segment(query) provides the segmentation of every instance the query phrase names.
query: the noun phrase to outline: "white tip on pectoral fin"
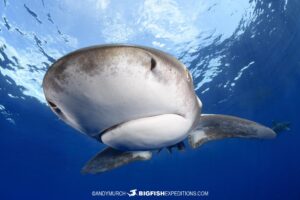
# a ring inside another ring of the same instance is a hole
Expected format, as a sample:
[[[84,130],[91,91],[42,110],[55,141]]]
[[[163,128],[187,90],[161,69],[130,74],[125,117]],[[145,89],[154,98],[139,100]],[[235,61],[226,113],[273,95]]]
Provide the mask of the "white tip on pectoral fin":
[[[271,129],[255,122],[248,120],[236,117],[226,115],[206,114],[201,115],[199,123],[194,131],[190,134],[188,139],[190,144],[192,148],[196,148],[208,141],[226,138],[238,137],[241,138],[261,138],[265,139],[270,138],[274,138],[277,134]]]
[[[195,130],[195,131],[191,133],[188,137],[188,141],[189,143],[192,148],[196,148],[198,147],[209,140],[209,138],[205,133],[203,130]]]
[[[99,153],[89,161],[86,164],[82,169],[82,173],[87,173],[94,174],[104,172],[124,165],[134,161],[144,160],[148,160],[152,158],[152,153],[149,151],[144,151],[126,152],[117,150],[110,147],[108,147]]]

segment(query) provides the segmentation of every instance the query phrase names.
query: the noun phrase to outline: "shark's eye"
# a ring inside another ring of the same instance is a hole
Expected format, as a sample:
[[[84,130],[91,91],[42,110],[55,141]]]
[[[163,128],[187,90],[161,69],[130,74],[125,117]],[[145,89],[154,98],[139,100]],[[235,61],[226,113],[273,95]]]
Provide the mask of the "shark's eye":
[[[56,108],[57,107],[56,104],[52,103],[54,102],[48,101],[47,101],[49,105],[53,108]]]
[[[62,113],[61,109],[58,108],[56,104],[52,102],[47,100],[48,103],[57,114],[62,114]]]
[[[152,57],[151,59],[151,69],[150,67],[151,71],[156,67],[156,62]]]

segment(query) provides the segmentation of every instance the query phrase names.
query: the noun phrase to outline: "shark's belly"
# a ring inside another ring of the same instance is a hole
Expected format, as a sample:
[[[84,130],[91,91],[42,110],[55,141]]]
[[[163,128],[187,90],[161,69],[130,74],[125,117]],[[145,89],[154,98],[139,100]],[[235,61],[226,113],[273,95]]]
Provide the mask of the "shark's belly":
[[[104,144],[120,150],[147,150],[158,149],[170,146],[175,144],[181,141],[186,137],[191,125],[191,123],[187,119],[180,115],[174,114],[164,114],[151,117],[147,117],[129,121],[122,124],[110,130],[103,134],[101,138]]]

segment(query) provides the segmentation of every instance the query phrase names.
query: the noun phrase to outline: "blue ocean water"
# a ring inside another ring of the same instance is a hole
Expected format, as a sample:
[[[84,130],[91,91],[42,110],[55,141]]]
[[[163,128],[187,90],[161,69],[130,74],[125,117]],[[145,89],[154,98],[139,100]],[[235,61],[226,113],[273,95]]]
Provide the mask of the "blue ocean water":
[[[300,142],[299,129],[300,97],[299,93],[300,81],[300,2],[296,0],[274,1],[269,0],[183,1],[165,0],[127,1],[89,0],[79,4],[69,0],[55,1],[26,0],[22,1],[4,0],[0,2],[0,117],[0,199],[103,199],[103,197],[92,197],[91,192],[97,190],[120,190],[128,191],[132,189],[145,190],[208,190],[210,195],[199,199],[300,199],[300,158],[298,154]],[[255,140],[229,139],[211,142],[198,149],[194,150],[188,147],[185,152],[174,151],[171,155],[165,150],[149,161],[137,162],[109,172],[98,175],[84,175],[80,173],[81,166],[105,146],[81,134],[66,125],[54,115],[46,105],[41,88],[41,81],[48,67],[61,56],[80,47],[104,43],[128,43],[155,47],[172,54],[185,63],[192,73],[197,94],[203,102],[203,113],[219,113],[239,116],[271,126],[273,121],[291,123],[291,130],[281,132],[275,140]]]

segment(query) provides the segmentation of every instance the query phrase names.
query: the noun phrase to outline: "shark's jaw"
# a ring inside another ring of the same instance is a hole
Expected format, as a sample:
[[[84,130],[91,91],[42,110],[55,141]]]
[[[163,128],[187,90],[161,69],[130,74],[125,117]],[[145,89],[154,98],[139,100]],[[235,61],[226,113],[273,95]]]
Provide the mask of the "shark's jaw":
[[[45,96],[56,115],[69,125],[90,137],[96,138],[106,144],[117,149],[128,150],[155,149],[173,145],[184,139],[198,118],[201,105],[197,102],[191,76],[185,66],[175,58],[161,51],[145,47],[120,45],[109,45],[107,46],[97,46],[73,52],[61,58],[50,67],[43,80],[43,87]]]
[[[129,120],[125,122],[111,126],[111,127],[101,132],[101,141],[105,144],[114,148],[121,150],[127,150],[131,151],[142,150],[152,150],[161,148],[173,145],[181,141],[186,137],[191,126],[193,122],[189,120],[182,115],[178,114],[162,114],[148,117],[144,117],[132,120]]]

